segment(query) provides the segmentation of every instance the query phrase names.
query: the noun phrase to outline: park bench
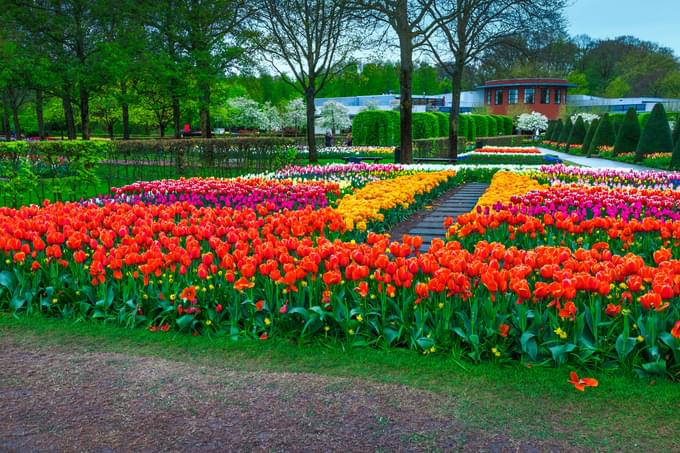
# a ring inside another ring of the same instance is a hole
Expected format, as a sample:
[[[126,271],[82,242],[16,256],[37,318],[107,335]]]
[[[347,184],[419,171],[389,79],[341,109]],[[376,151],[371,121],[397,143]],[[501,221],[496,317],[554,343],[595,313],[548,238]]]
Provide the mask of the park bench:
[[[377,163],[384,159],[382,158],[384,157],[370,156],[349,156],[345,157],[341,157],[345,162],[346,163],[351,163],[372,162]]]
[[[456,163],[456,159],[454,158],[442,157],[415,157],[414,159],[414,163],[437,163],[452,164]]]

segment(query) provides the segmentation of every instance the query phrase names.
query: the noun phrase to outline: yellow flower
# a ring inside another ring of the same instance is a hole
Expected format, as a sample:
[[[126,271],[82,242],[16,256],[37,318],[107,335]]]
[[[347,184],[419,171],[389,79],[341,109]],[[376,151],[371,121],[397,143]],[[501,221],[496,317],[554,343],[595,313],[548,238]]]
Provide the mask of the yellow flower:
[[[638,343],[641,343],[645,341],[645,337],[640,335],[636,339]]]
[[[175,294],[171,294],[170,296],[170,300],[173,301],[176,299],[176,295]]]
[[[433,353],[437,351],[436,350],[435,346],[432,346],[429,350],[429,352]]]
[[[265,325],[268,326],[271,324],[271,320],[269,318],[265,318],[264,321]]]
[[[554,333],[559,336],[563,340],[567,338],[568,336],[567,332],[566,332],[559,327],[558,328],[554,330]]]
[[[361,314],[358,314],[356,317],[356,319],[358,322],[362,322],[363,320],[363,318]]]
[[[355,333],[353,329],[349,329],[348,331],[349,335],[354,335],[354,333]]]
[[[444,303],[441,303],[441,301],[438,305],[439,309],[443,309],[445,307]]]
[[[326,325],[325,327],[324,325],[324,331],[327,332],[330,330],[330,327]]]
[[[209,326],[212,324],[212,321],[210,320],[206,320],[205,323],[208,327]]]
[[[54,298],[51,300],[52,304],[56,304],[58,302],[58,298]]]

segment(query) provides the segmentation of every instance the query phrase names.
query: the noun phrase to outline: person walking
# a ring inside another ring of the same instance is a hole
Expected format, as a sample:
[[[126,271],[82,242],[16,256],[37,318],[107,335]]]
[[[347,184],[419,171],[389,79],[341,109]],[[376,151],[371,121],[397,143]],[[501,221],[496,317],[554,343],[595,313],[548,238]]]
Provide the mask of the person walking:
[[[325,135],[325,147],[330,147],[332,146],[333,138],[332,134],[330,130],[328,130]]]

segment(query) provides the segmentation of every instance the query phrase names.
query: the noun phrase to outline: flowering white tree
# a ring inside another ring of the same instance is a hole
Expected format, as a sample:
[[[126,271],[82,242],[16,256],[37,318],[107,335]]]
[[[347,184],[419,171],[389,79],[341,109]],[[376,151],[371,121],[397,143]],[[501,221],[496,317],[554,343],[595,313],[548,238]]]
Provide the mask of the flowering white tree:
[[[291,100],[286,106],[283,117],[283,126],[297,129],[301,131],[306,127],[306,106],[303,98],[299,98]]]
[[[239,97],[228,100],[228,105],[231,110],[230,115],[230,125],[242,127],[249,129],[259,129],[264,121],[263,122],[260,106],[257,102],[251,99],[243,97]]]
[[[327,129],[331,129],[334,136],[337,130],[340,130],[351,126],[348,109],[343,105],[335,101],[327,101],[322,107],[320,111],[320,118],[319,122],[320,126]]]
[[[267,132],[277,131],[282,128],[282,121],[281,116],[277,108],[270,103],[271,102],[266,102],[260,110],[260,120],[259,129],[263,130]]]
[[[579,113],[576,113],[571,116],[572,123],[576,122],[579,116],[582,117],[583,121],[588,125],[595,119],[599,119],[599,115],[591,113],[588,113],[583,112]]]
[[[543,131],[547,129],[548,125],[548,118],[544,115],[535,111],[530,114],[526,113],[519,115],[517,123],[517,128],[524,131],[537,131],[535,130]]]
[[[371,100],[369,101],[368,101],[362,110],[365,111],[372,111],[379,110],[379,106],[377,102],[375,100]]]

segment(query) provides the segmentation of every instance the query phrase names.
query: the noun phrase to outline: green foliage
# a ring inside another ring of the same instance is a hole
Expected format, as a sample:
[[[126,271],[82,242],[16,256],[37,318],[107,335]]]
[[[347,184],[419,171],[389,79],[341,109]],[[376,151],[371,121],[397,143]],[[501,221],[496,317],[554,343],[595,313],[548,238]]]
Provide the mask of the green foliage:
[[[640,139],[636,151],[636,160],[639,161],[647,154],[654,153],[673,152],[673,145],[671,132],[665,110],[662,104],[658,103],[654,107],[648,120],[642,131]]]
[[[562,119],[558,119],[555,125],[552,135],[548,140],[557,142],[561,136],[562,131],[564,127],[564,124]]]
[[[587,155],[589,150],[596,131],[599,124],[599,117],[590,122],[583,144],[581,151],[582,153]]]
[[[571,119],[569,117],[561,130],[560,134],[557,140],[560,143],[567,143],[573,127],[573,123]]]
[[[458,135],[459,137],[463,137],[467,139],[468,134],[469,122],[469,118],[467,115],[463,115],[459,114],[458,117]]]
[[[544,135],[544,138],[549,141],[555,128],[556,122],[555,120],[550,120],[548,123],[548,127]]]
[[[398,112],[384,111],[363,111],[356,115],[353,120],[352,130],[353,132],[353,142],[355,145],[378,146],[392,146],[399,140],[398,128],[399,116]]]
[[[586,131],[585,123],[582,116],[578,116],[567,141],[567,149],[569,149],[570,145],[582,145],[584,142]]]
[[[680,170],[680,140],[677,140],[679,141],[675,144],[671,159],[670,168],[670,169],[675,170]]]
[[[514,130],[514,126],[512,117],[507,116],[503,116],[504,127],[503,134],[506,135],[512,135]]]
[[[641,131],[645,126],[651,115],[651,113],[649,112],[643,112],[638,116],[640,123],[640,127]]]
[[[680,142],[680,115],[678,115],[674,124],[674,127],[672,132],[672,136],[673,144],[676,145]]]
[[[485,118],[487,118],[488,126],[488,136],[495,136],[499,135],[498,130],[498,125],[497,121],[495,117],[491,115],[489,115]]]
[[[413,115],[413,139],[436,138],[440,136],[439,131],[439,122],[438,118],[435,114],[428,112],[415,112]]]
[[[640,125],[635,108],[631,107],[626,113],[623,121],[617,135],[615,144],[614,146],[613,155],[617,155],[623,153],[636,151],[637,145],[640,138]]]
[[[450,125],[449,124],[449,115],[442,112],[435,112],[438,122],[438,137],[447,137],[449,134]]]
[[[607,112],[601,118],[594,136],[588,150],[587,155],[590,156],[599,152],[599,147],[606,146],[613,146],[616,138],[614,130]]]

